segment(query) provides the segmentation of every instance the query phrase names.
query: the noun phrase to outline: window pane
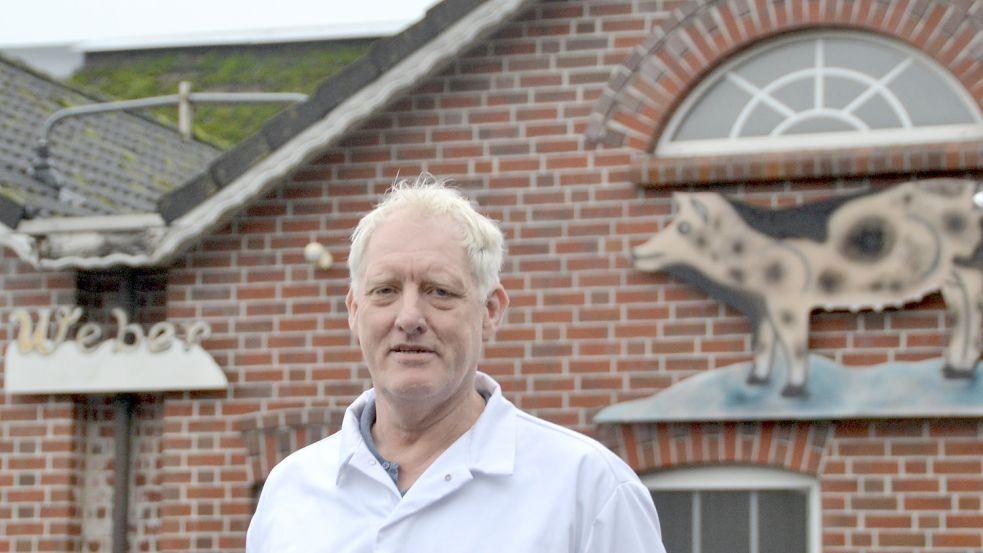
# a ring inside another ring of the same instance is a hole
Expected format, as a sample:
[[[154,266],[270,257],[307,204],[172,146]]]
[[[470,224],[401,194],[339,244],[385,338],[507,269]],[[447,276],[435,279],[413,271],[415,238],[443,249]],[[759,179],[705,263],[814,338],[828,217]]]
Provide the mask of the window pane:
[[[861,119],[872,129],[897,128],[902,127],[903,123],[896,112],[884,98],[877,96],[873,96],[853,113]]]
[[[759,553],[806,553],[807,520],[805,492],[796,491],[759,491],[758,517]]]
[[[653,492],[653,497],[659,516],[663,539],[666,550],[671,553],[692,553],[692,492]]]
[[[776,112],[772,107],[761,103],[756,106],[742,128],[739,136],[745,137],[766,136],[783,121],[783,117]]]
[[[723,80],[708,92],[689,113],[688,117],[683,121],[674,138],[676,140],[691,140],[726,137],[729,129],[721,126],[721,121],[735,121],[741,110],[750,99],[750,95],[746,92],[727,80]]]
[[[798,134],[809,134],[827,132],[847,132],[857,130],[846,122],[828,117],[816,117],[818,118],[805,119],[797,123],[786,129],[783,134],[787,135]]]
[[[749,553],[750,532],[749,523],[749,492],[715,492],[701,492],[700,511],[702,553]]]
[[[749,60],[735,70],[738,74],[761,89],[775,80],[795,71],[811,67],[814,63],[815,53],[815,47],[813,43],[803,41],[767,50]]]
[[[825,67],[841,67],[856,70],[875,79],[879,79],[904,60],[906,56],[885,46],[867,41],[844,38],[833,37],[825,39]]]
[[[851,102],[863,93],[868,88],[855,81],[844,78],[831,76],[827,76],[824,81],[824,101],[825,107],[840,110],[846,107]]]
[[[968,111],[963,101],[930,70],[920,63],[915,63],[890,84],[890,88],[903,105],[920,107],[923,109],[913,109],[910,113],[914,125],[937,125],[962,123],[972,120],[972,116]]]
[[[805,78],[790,82],[772,92],[772,96],[796,112],[807,111],[815,108],[815,87],[813,77]]]

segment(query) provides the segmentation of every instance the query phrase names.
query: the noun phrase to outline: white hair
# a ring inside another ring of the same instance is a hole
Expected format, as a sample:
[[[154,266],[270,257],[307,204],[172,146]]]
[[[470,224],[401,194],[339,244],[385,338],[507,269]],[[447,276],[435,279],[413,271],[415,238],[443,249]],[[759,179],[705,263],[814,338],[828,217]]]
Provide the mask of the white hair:
[[[462,243],[477,281],[482,299],[487,298],[493,288],[497,286],[505,252],[504,237],[497,223],[478,212],[474,203],[468,199],[458,190],[447,186],[449,179],[436,177],[428,173],[423,173],[415,179],[400,179],[395,182],[378,205],[360,220],[351,237],[352,242],[348,258],[351,288],[357,293],[362,271],[363,256],[368,243],[375,229],[388,217],[397,211],[408,210],[420,215],[431,216],[446,215],[459,224],[463,233]]]

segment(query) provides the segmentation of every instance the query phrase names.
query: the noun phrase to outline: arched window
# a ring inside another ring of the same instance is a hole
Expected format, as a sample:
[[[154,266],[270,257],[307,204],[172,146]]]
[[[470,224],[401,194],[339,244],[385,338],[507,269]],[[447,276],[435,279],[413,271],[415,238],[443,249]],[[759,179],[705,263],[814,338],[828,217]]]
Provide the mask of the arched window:
[[[662,471],[641,477],[644,483],[650,488],[659,513],[666,550],[675,553],[820,553],[820,518],[819,485],[817,480],[806,475],[770,468],[747,466],[716,465]]]
[[[850,32],[809,32],[770,41],[737,56],[706,77],[675,112],[657,146],[656,155],[663,157],[723,154],[956,141],[983,138],[983,120],[979,108],[962,86],[944,69],[922,53],[899,42],[864,33]]]

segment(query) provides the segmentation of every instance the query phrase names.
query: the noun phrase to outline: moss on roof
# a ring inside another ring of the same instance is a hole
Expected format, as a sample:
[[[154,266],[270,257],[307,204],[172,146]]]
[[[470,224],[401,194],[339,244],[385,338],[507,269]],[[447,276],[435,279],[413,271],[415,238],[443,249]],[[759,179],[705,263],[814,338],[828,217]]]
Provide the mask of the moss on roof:
[[[312,43],[297,45],[279,45],[182,49],[139,52],[97,54],[87,59],[86,66],[68,81],[71,85],[111,99],[127,99],[176,94],[180,80],[192,81],[192,92],[293,92],[312,93],[320,82],[367,52],[372,41],[365,40],[345,43]],[[228,149],[259,129],[266,120],[286,106],[280,104],[247,104],[243,105],[201,105],[195,107],[193,131],[197,139]],[[167,124],[177,125],[177,108],[165,107],[147,111],[155,118]]]

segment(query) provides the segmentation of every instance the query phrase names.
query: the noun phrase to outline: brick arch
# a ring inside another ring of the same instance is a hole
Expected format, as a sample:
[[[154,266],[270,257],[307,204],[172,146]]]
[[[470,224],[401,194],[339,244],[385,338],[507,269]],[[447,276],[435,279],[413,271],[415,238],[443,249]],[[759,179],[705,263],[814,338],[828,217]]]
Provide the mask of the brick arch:
[[[915,0],[886,3],[876,0],[785,1],[781,2],[746,0],[712,0],[703,4],[675,11],[615,69],[601,98],[595,103],[586,132],[589,141],[610,146],[624,146],[652,153],[659,137],[677,105],[711,70],[738,51],[779,34],[820,27],[869,31],[900,40],[920,50],[951,72],[980,102],[983,98],[983,65],[983,10],[969,10],[973,2],[953,0]]]
[[[718,464],[741,464],[776,467],[799,473],[818,476],[832,426],[825,422],[766,422],[683,423],[659,423],[612,425],[602,428],[601,439],[637,472],[642,473],[679,467]]]
[[[247,455],[247,468],[249,480],[254,483],[261,483],[265,481],[273,467],[290,453],[330,435],[340,429],[346,408],[295,408],[247,415],[239,419],[237,426],[242,435]]]

